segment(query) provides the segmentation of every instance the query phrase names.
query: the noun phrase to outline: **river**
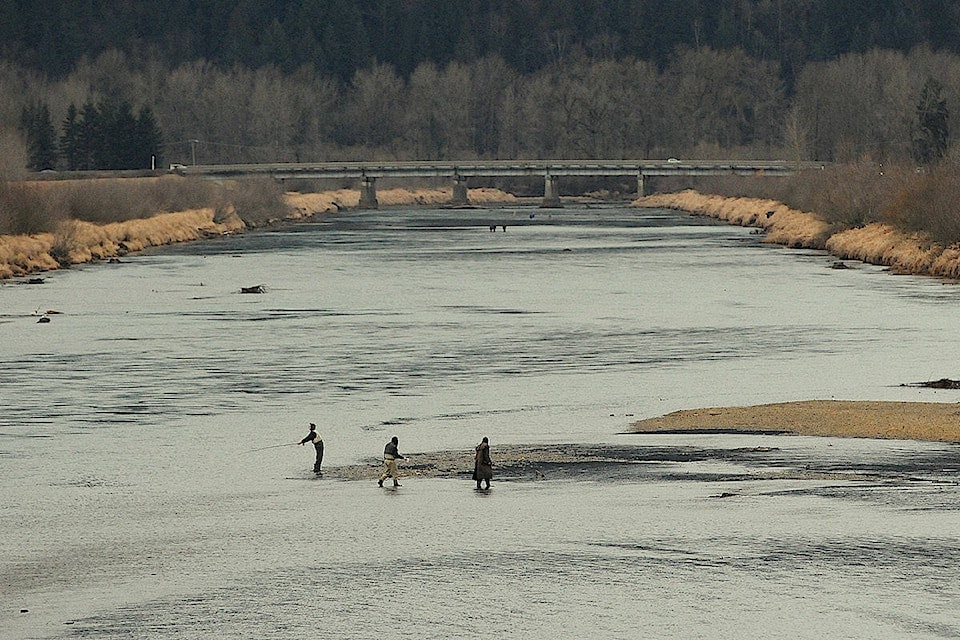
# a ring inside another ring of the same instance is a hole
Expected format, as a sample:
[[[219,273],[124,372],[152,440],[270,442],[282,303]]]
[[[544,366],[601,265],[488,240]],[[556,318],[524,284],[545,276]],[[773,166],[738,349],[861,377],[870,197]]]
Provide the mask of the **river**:
[[[853,261],[840,270],[828,254],[763,245],[752,231],[670,211],[570,204],[562,209],[513,208],[347,212],[310,223],[146,251],[121,260],[46,274],[42,286],[7,281],[0,293],[0,638],[342,638],[397,637],[960,638],[960,527],[958,523],[960,448],[948,444],[756,435],[640,435],[626,433],[632,421],[686,408],[815,399],[958,401],[957,392],[901,385],[953,375],[960,356],[960,287],[929,278],[898,276]],[[489,436],[495,464],[498,445],[629,447],[638,451],[635,464],[494,482],[490,492],[475,492],[469,478],[405,478],[397,491],[376,488],[378,455],[393,434],[404,454],[463,449],[465,470],[479,437]],[[356,482],[312,477],[313,448],[292,446],[307,430],[314,421],[327,444],[324,466],[370,464],[370,478]],[[259,284],[264,294],[240,293]]]

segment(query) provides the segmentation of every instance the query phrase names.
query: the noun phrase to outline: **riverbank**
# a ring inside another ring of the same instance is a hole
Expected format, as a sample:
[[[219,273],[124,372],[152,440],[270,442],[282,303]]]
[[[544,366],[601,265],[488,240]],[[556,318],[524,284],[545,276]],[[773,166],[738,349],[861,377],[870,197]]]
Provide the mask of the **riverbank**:
[[[840,228],[825,221],[814,213],[796,210],[776,201],[764,199],[707,195],[689,190],[677,193],[651,195],[634,201],[633,206],[677,209],[722,220],[734,224],[760,228],[766,232],[765,242],[791,247],[825,250],[843,260],[855,260],[889,267],[892,272],[899,274],[923,275],[960,280],[960,246],[943,247],[932,242],[922,234],[903,232],[887,224],[873,223],[858,228]]]
[[[241,232],[251,227],[230,206],[220,208],[208,207],[168,213],[105,224],[96,224],[75,220],[62,223],[57,232],[28,235],[0,235],[0,280],[54,270],[66,266],[116,258],[153,246],[158,246]],[[303,220],[359,206],[359,190],[337,190],[305,194],[290,192],[283,196],[288,211],[282,218],[269,221],[273,224]],[[391,189],[378,192],[380,206],[428,205],[441,206],[451,201],[452,189]],[[515,195],[493,189],[470,189],[468,195],[470,202],[479,205],[501,204],[515,202]]]

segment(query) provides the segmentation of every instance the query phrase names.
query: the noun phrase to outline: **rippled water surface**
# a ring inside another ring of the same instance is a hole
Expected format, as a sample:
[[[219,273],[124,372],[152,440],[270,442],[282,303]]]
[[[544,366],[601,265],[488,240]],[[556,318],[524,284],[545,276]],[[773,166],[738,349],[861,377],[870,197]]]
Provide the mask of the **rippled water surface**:
[[[683,408],[821,398],[956,401],[958,392],[925,390],[901,384],[957,375],[960,358],[960,288],[934,279],[896,277],[868,265],[837,271],[826,254],[765,246],[749,231],[671,212],[572,206],[561,209],[394,210],[343,214],[323,222],[168,248],[47,275],[43,285],[5,283],[0,295],[0,638],[344,638],[395,637],[960,638],[960,447],[944,444],[745,435],[625,435],[631,421]],[[377,456],[393,434],[414,463],[417,453],[462,448],[466,471],[475,441],[489,435],[495,462],[498,445],[517,443],[610,450],[610,464],[550,466],[531,477],[495,478],[491,492],[474,492],[469,478],[406,479],[397,491],[376,488]],[[311,477],[312,450],[287,445],[305,436],[307,421],[317,422],[326,443],[325,466],[370,463],[368,481]],[[266,294],[240,294],[241,288],[260,284]],[[39,325],[35,312],[60,311]]]

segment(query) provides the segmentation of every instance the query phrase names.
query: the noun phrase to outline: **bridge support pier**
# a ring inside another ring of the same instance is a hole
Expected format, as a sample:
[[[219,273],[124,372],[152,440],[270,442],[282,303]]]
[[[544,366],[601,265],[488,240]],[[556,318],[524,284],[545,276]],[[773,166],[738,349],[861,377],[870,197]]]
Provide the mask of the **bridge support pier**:
[[[645,196],[644,178],[642,171],[637,173],[637,197],[641,198]]]
[[[469,199],[467,185],[467,179],[456,175],[453,187],[452,198],[449,204],[460,206],[469,205]]]
[[[557,178],[548,173],[545,177],[544,197],[540,206],[544,208],[557,208],[562,207],[557,182]]]
[[[375,178],[366,177],[362,179],[360,193],[359,208],[364,209],[378,209],[379,204],[377,198],[375,184]]]

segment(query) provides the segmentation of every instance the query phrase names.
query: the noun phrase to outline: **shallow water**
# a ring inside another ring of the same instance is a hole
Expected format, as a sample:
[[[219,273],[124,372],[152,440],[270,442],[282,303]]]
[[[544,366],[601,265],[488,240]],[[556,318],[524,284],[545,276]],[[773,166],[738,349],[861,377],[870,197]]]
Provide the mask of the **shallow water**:
[[[325,222],[145,252],[116,265],[93,265],[47,275],[45,284],[0,286],[0,638],[151,637],[364,638],[384,633],[409,638],[507,637],[860,638],[960,638],[960,528],[957,520],[959,449],[954,445],[741,435],[679,436],[622,434],[633,420],[684,408],[820,398],[957,401],[957,392],[899,386],[956,374],[960,289],[933,279],[892,276],[873,266],[834,271],[826,254],[764,246],[750,231],[670,212],[570,206],[556,211],[526,209],[354,212]],[[546,469],[543,477],[495,481],[491,492],[474,492],[468,479],[409,479],[396,491],[375,488],[376,458],[392,434],[405,453],[449,449],[470,450],[482,434],[500,443],[584,444],[636,449],[632,463]],[[317,422],[327,444],[325,466],[370,462],[370,481],[350,482],[311,478],[312,448],[285,446],[305,435],[307,421]],[[44,325],[30,315],[37,309],[62,311]],[[264,295],[240,295],[240,287],[263,284]]]

